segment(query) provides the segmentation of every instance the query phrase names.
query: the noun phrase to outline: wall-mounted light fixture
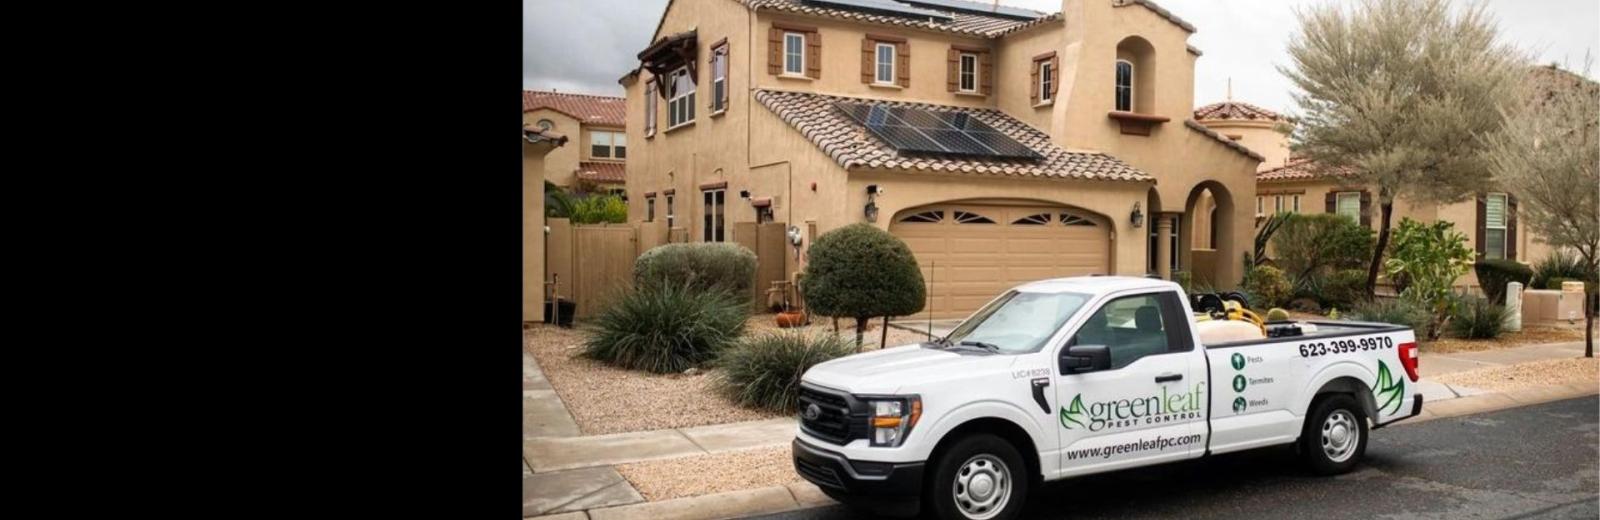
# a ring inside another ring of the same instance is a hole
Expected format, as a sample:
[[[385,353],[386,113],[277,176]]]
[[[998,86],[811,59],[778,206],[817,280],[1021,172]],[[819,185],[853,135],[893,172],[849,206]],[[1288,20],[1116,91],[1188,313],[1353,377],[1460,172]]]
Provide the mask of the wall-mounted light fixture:
[[[750,192],[747,190],[741,190],[739,193],[740,198],[747,199],[751,198],[750,197]]]
[[[864,216],[868,222],[876,222],[878,215],[878,209],[875,202],[876,197],[885,193],[875,184],[867,185],[867,191],[868,201],[864,209]]]
[[[1139,202],[1136,202],[1131,213],[1130,218],[1131,223],[1134,228],[1138,228],[1142,227],[1144,216],[1141,210]]]

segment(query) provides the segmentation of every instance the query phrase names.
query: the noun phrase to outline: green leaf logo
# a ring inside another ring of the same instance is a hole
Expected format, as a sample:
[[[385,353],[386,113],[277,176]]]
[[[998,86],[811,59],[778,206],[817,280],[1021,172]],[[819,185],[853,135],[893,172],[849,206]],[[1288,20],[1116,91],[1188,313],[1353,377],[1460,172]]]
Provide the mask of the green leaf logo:
[[[1241,413],[1245,411],[1247,407],[1247,403],[1245,399],[1241,396],[1236,398],[1233,402],[1232,406],[1235,413]]]
[[[1394,378],[1386,364],[1381,359],[1379,362],[1378,379],[1374,390],[1379,412],[1385,414],[1391,414],[1399,411],[1404,393],[1404,380]]]
[[[1081,428],[1086,426],[1077,418],[1084,414],[1083,406],[1080,393],[1071,401],[1070,406],[1061,408],[1059,416],[1062,426],[1067,429],[1073,429],[1069,422],[1076,424]]]
[[[1237,370],[1242,370],[1245,365],[1245,358],[1242,354],[1238,353],[1234,353],[1231,357],[1230,361],[1233,368]]]
[[[1243,392],[1246,387],[1247,383],[1246,378],[1242,375],[1236,375],[1232,382],[1233,389],[1237,392]]]

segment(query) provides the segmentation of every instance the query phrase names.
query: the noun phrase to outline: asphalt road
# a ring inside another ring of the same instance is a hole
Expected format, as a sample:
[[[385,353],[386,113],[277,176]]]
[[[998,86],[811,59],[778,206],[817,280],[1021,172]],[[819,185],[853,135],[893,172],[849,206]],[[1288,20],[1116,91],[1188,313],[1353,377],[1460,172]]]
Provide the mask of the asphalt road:
[[[1475,415],[1398,425],[1373,432],[1363,466],[1348,474],[1326,479],[1308,474],[1288,450],[1271,449],[1225,455],[1188,463],[1151,467],[1055,482],[1034,490],[1024,518],[1223,518],[1234,520],[1257,518],[1378,518],[1600,519],[1600,467],[1600,398],[1588,397]],[[839,519],[864,518],[841,505],[757,517],[765,519]]]

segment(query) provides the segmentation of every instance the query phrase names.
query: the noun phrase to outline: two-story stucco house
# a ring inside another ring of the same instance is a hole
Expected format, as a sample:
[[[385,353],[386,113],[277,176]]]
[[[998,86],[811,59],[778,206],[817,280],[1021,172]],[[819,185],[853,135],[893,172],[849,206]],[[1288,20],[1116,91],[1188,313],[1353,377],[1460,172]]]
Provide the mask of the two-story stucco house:
[[[804,244],[784,256],[786,273],[804,270],[804,249],[824,232],[853,223],[869,222],[906,240],[930,284],[933,315],[954,317],[975,309],[1007,287],[1027,280],[1094,273],[1167,276],[1179,269],[1223,288],[1238,283],[1253,227],[1255,178],[1260,155],[1193,120],[1193,73],[1202,52],[1186,43],[1196,28],[1148,0],[1064,0],[1058,14],[955,0],[670,0],[637,70],[620,79],[627,91],[629,217],[656,236],[677,236],[696,241],[727,241],[736,222],[778,222],[797,228]],[[1209,237],[1205,249],[1188,246],[1197,232]],[[1196,212],[1208,215],[1208,229],[1197,229]]]
[[[545,158],[545,179],[559,186],[594,191],[618,191],[623,189],[628,140],[625,130],[625,99],[617,97],[545,91],[523,91],[523,126],[572,137],[576,146],[558,148]]]

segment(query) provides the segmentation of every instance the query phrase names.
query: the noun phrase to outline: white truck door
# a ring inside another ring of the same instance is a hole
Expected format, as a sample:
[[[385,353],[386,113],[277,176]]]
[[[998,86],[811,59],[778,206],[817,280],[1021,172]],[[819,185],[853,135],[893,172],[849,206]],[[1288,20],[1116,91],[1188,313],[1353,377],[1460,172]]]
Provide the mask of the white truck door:
[[[1207,388],[1202,364],[1194,363],[1195,351],[1188,316],[1176,291],[1115,294],[1091,315],[1056,353],[1059,365],[1094,365],[1074,368],[1058,367],[1056,374],[1062,476],[1071,476],[1184,459],[1202,453]],[[1110,359],[1099,361],[1074,354],[1094,355],[1104,345]]]

